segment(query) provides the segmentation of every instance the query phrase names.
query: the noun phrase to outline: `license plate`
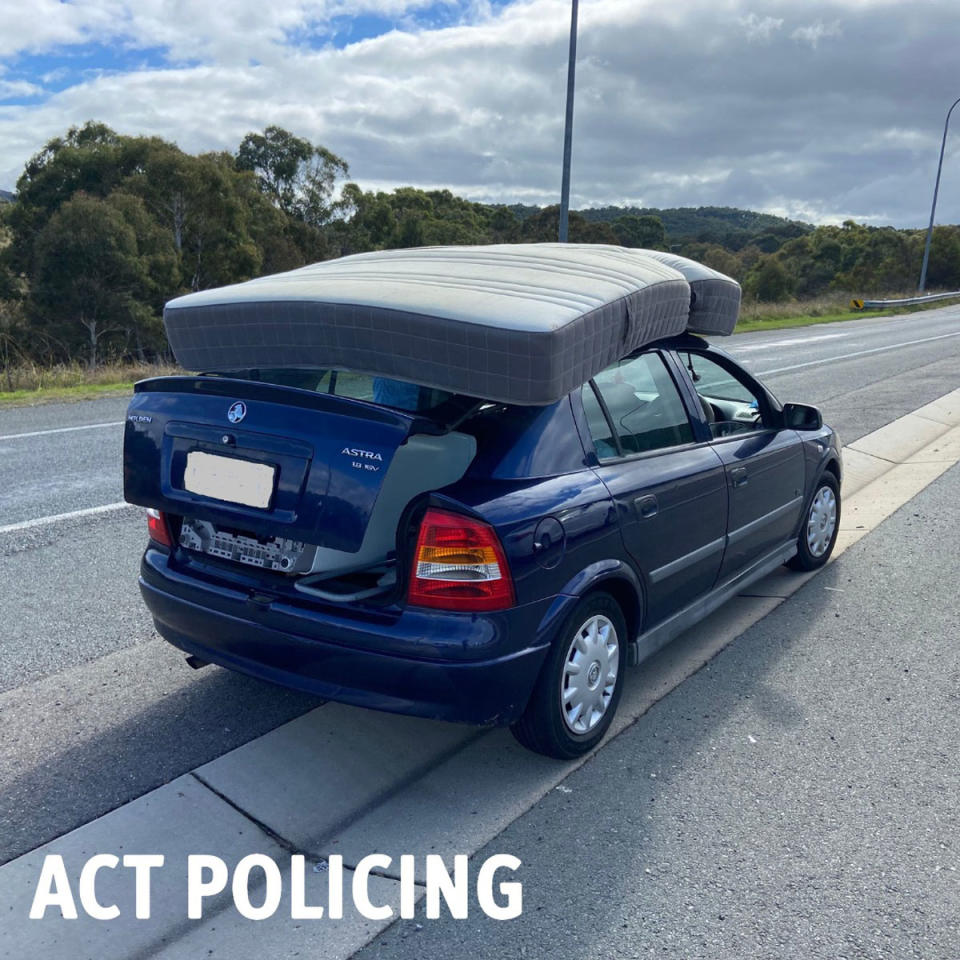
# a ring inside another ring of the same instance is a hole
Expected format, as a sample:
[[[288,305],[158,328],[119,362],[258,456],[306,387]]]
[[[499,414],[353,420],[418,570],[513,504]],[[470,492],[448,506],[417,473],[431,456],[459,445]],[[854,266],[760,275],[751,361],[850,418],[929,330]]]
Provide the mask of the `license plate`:
[[[273,494],[276,466],[214,455],[199,451],[188,452],[184,480],[184,489],[192,493],[231,503],[264,509],[269,506]]]

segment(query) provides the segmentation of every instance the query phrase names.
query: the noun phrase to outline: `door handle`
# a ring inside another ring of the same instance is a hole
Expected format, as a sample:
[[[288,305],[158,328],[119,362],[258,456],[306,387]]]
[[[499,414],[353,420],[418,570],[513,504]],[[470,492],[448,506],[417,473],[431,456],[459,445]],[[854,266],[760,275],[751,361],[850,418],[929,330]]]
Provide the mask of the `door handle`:
[[[739,467],[731,470],[730,474],[733,487],[739,487],[748,484],[748,473],[746,467]]]
[[[636,498],[634,501],[635,508],[642,519],[649,519],[656,515],[658,511],[658,503],[657,498],[653,495],[647,495]]]

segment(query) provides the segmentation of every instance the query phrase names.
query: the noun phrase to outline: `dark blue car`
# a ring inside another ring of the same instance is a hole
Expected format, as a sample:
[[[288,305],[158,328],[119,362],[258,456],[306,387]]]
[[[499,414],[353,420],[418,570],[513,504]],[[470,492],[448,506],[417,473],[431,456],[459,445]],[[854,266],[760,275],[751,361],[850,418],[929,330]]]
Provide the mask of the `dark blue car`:
[[[335,700],[387,711],[479,724],[509,724],[522,744],[551,756],[572,758],[602,739],[620,700],[626,665],[638,663],[728,599],[783,563],[808,570],[826,563],[837,535],[842,465],[837,438],[813,407],[781,403],[727,355],[689,331],[641,344],[549,402],[517,402],[453,390],[459,381],[432,373],[418,382],[394,362],[319,365],[304,344],[285,356],[273,342],[291,334],[264,334],[263,367],[229,362],[250,352],[230,342],[215,345],[228,362],[199,374],[137,383],[124,434],[126,499],[148,507],[150,540],[141,564],[140,587],[160,633],[197,664],[212,663]],[[540,375],[532,360],[514,375],[527,385]],[[232,337],[246,328],[233,312],[226,323]],[[338,347],[327,344],[317,353],[336,356]],[[407,348],[392,344],[391,359]],[[425,372],[437,357],[424,355]]]

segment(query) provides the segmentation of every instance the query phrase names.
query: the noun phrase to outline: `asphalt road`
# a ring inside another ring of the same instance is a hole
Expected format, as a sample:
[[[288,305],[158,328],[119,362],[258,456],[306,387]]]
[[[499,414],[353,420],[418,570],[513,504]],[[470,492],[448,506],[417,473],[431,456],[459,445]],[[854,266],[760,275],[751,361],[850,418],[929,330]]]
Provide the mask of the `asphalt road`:
[[[142,512],[133,508],[20,529],[23,523],[120,501],[120,424],[126,402],[114,399],[0,411],[0,696],[0,862],[32,848],[309,709],[318,701],[213,668],[193,673],[178,654],[156,637],[136,589],[136,571],[145,536]],[[817,403],[848,442],[957,387],[960,377],[960,307],[950,307],[897,319],[861,321],[734,337],[725,345],[784,398]]]
[[[686,960],[854,960],[955,960],[960,953],[960,733],[960,624],[957,620],[956,574],[960,567],[960,467],[954,467],[784,604],[737,639],[474,856],[475,865],[496,853],[511,853],[523,862],[516,876],[500,875],[523,883],[523,915],[512,922],[487,919],[472,895],[468,920],[425,920],[422,903],[415,920],[398,921],[357,955],[355,960],[457,960],[461,958],[682,958]]]

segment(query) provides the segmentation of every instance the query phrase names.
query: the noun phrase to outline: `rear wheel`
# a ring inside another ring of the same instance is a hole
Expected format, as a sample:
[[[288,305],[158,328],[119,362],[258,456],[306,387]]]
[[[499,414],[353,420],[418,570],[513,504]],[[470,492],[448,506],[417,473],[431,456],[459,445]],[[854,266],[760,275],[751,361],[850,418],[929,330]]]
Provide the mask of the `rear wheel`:
[[[603,738],[613,718],[622,692],[627,640],[625,619],[619,606],[610,594],[598,592],[583,599],[574,610],[548,656],[526,710],[512,730],[519,742],[533,751],[561,759],[570,759],[588,752]]]
[[[798,552],[788,565],[796,570],[809,571],[823,566],[829,558],[834,547],[839,529],[840,511],[840,496],[838,482],[832,473],[826,472],[820,479],[808,509],[798,540]]]

